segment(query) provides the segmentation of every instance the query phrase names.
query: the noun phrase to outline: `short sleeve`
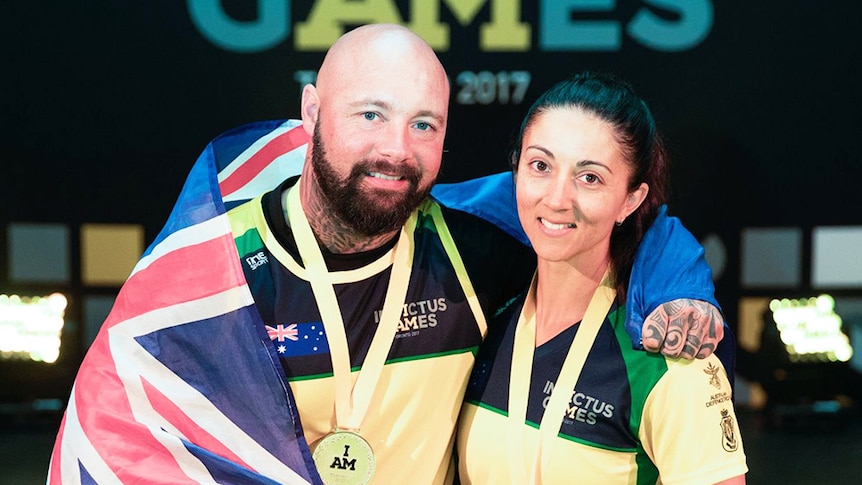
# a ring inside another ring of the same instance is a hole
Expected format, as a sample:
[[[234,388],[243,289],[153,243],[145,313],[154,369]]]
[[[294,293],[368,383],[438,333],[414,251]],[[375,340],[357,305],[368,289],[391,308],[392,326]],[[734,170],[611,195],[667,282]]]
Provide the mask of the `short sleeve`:
[[[744,474],[748,471],[741,435],[733,405],[732,388],[724,368],[720,361],[714,354],[704,359],[689,360],[679,359],[667,359],[668,369],[650,393],[645,403],[639,433],[644,449],[658,468],[662,483],[669,485],[695,483],[714,483]]]

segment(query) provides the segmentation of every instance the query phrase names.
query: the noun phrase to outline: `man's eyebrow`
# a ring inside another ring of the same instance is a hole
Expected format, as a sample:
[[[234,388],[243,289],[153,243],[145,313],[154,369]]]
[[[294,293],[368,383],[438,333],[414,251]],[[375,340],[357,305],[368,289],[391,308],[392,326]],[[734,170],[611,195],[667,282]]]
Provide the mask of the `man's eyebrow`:
[[[381,108],[385,110],[391,110],[391,106],[388,102],[376,99],[364,99],[362,100],[356,101],[349,104],[349,105],[357,108],[372,107],[377,107]]]
[[[426,117],[431,118],[435,121],[440,125],[445,124],[445,117],[439,114],[429,110],[424,110],[417,113],[417,117]]]

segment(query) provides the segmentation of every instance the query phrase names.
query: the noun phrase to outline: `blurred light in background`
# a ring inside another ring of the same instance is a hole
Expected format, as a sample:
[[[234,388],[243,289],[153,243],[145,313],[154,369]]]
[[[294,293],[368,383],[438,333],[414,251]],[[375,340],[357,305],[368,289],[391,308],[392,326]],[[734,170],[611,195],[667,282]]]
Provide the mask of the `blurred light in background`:
[[[834,312],[835,301],[830,295],[822,295],[815,298],[799,299],[773,299],[769,306],[774,321],[791,362],[817,361],[826,362],[848,362],[852,356],[853,351],[847,336],[842,330],[842,318]]]
[[[55,363],[59,356],[64,317],[68,302],[66,297],[58,292],[47,296],[23,297],[16,295],[0,294],[0,360],[29,360],[48,363]]]

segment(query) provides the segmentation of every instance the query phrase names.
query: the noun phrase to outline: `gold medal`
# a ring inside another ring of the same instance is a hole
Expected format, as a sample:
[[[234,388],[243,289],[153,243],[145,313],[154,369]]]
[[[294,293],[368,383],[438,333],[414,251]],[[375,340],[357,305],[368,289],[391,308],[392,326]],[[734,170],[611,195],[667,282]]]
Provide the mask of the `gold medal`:
[[[322,438],[317,444],[313,453],[313,459],[324,483],[328,485],[342,484],[347,485],[364,485],[370,482],[375,469],[375,458],[370,444],[360,435],[351,431],[337,430]]]

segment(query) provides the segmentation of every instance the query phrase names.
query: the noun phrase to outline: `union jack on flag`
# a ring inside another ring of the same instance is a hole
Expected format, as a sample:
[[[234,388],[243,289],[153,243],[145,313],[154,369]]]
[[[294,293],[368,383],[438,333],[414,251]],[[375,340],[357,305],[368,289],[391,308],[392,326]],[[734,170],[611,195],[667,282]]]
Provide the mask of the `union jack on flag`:
[[[298,332],[296,323],[285,326],[282,324],[278,324],[274,326],[267,325],[266,328],[269,338],[275,341],[282,342],[286,339],[294,341],[298,340]]]
[[[224,134],[209,144],[194,165],[164,229],[144,254],[119,292],[114,306],[79,369],[53,450],[48,477],[49,484],[182,483],[321,483],[300,426],[292,396],[272,344],[256,310],[242,271],[225,210],[277,186],[286,177],[300,173],[308,137],[296,120],[253,123]],[[275,330],[290,339],[290,327]]]

